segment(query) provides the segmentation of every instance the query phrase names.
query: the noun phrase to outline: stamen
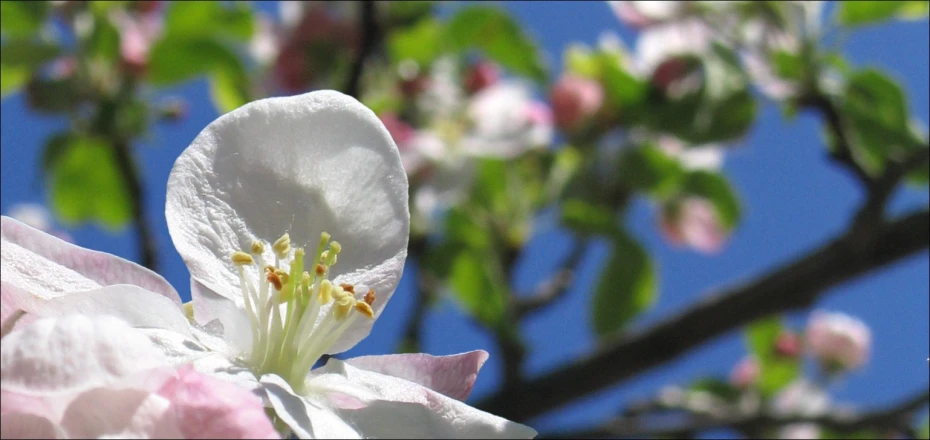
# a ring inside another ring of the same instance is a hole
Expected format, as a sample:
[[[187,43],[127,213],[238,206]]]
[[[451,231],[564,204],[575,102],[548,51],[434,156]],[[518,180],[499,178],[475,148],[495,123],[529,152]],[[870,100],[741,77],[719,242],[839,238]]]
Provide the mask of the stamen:
[[[364,302],[368,304],[369,306],[373,305],[374,302],[376,298],[374,289],[369,289],[367,293],[365,294],[364,298]]]
[[[363,314],[369,318],[373,318],[373,310],[370,305],[366,302],[362,301],[357,301],[354,306],[356,310]]]
[[[257,241],[253,241],[252,245],[251,246],[251,252],[254,254],[259,254],[259,255],[264,253],[264,244],[261,242]]]
[[[328,304],[332,300],[333,296],[332,294],[333,288],[332,283],[328,280],[323,280],[320,285],[319,299],[319,303],[322,305]]]
[[[355,293],[354,287],[352,284],[344,283],[340,283],[340,287],[344,288],[342,289],[353,294]]]
[[[285,233],[277,240],[273,243],[273,248],[276,254],[280,258],[285,258],[289,254],[290,250],[290,239],[289,234]]]
[[[247,253],[240,251],[236,251],[231,255],[231,259],[233,263],[239,266],[245,265],[249,265],[253,264],[254,260],[253,260],[252,256]]]
[[[283,288],[283,283],[278,274],[274,271],[267,271],[266,280],[274,286],[275,290],[279,291]]]

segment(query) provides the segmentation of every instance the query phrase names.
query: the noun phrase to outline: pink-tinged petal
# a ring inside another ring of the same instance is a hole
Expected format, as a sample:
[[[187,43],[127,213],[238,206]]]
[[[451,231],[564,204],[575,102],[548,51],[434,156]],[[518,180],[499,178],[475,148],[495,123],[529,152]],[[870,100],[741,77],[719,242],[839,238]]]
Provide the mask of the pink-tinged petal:
[[[47,419],[36,415],[11,413],[0,415],[0,438],[33,439],[64,438],[63,434],[56,428],[54,424]]]
[[[50,298],[115,284],[132,284],[162,295],[180,304],[180,297],[167,281],[159,275],[139,265],[110,254],[85,249],[28,226],[17,220],[3,216],[0,220],[0,240],[2,244],[0,251],[0,260],[3,282],[22,288],[41,298]]]
[[[432,356],[424,353],[358,357],[345,361],[350,365],[361,369],[395,377],[413,382],[458,400],[465,401],[469,395],[473,387],[479,371],[488,358],[488,352],[479,350],[461,354],[445,356]]]
[[[326,401],[315,400],[310,397],[301,396],[295,393],[289,384],[277,375],[270,374],[262,377],[261,382],[269,400],[278,415],[291,429],[296,436],[301,439],[320,438],[337,438],[352,439],[363,438],[360,434],[326,406]]]
[[[17,328],[21,328],[36,319],[35,315],[27,314],[25,310],[32,299],[31,294],[8,284],[4,282],[0,282],[0,337],[5,336]]]
[[[150,391],[137,389],[96,388],[82,393],[73,400],[63,415],[60,426],[72,438],[98,438],[102,437],[117,438],[178,438],[177,425],[171,419],[170,404],[167,399],[154,395]]]
[[[336,392],[355,397],[366,404],[362,409],[333,409],[366,437],[382,438],[389,437],[428,438],[534,438],[537,433],[531,428],[479,410],[457,400],[410,381],[358,368],[336,359],[330,359],[325,366],[317,370],[308,379],[307,388],[313,392]]]
[[[168,380],[158,393],[170,402],[183,437],[189,439],[238,438],[257,438],[269,439],[280,438],[265,413],[261,400],[255,395],[237,386],[200,373],[189,367],[180,367],[176,377]]]
[[[67,317],[41,319],[22,329],[13,332],[6,336],[0,349],[0,386],[5,392],[21,393],[35,396],[74,392],[111,383],[122,377],[164,365],[166,360],[147,337],[116,318],[106,316],[90,317],[82,315],[72,315]]]

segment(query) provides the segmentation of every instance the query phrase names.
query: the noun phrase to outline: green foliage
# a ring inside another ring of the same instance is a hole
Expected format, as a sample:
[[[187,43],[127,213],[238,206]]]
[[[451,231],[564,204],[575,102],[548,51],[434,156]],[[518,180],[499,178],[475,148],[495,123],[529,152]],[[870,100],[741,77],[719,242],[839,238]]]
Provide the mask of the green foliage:
[[[132,216],[130,195],[124,183],[114,155],[113,146],[103,139],[72,134],[54,136],[46,146],[43,161],[48,179],[51,206],[57,217],[70,224],[94,221],[113,229],[121,228],[130,221]]]
[[[851,26],[859,26],[878,23],[892,18],[911,19],[921,19],[927,16],[930,5],[929,1],[848,1],[838,3],[836,17],[840,24]]]
[[[736,403],[742,395],[742,391],[738,389],[726,381],[711,377],[696,379],[688,388],[692,391],[709,393],[725,402],[732,403]]]
[[[474,251],[462,251],[456,256],[452,265],[449,281],[456,298],[468,313],[484,324],[492,328],[497,328],[502,324],[506,303],[506,289],[500,277],[494,270],[492,262],[482,254]]]
[[[795,380],[801,374],[801,366],[798,359],[778,355],[775,349],[778,338],[784,330],[780,320],[776,318],[766,318],[755,322],[746,329],[746,340],[749,350],[759,360],[760,366],[759,388],[764,396],[770,396]]]
[[[514,73],[527,76],[539,83],[545,82],[547,75],[540,53],[536,45],[523,31],[520,26],[503,11],[494,7],[482,6],[468,6],[460,9],[447,23],[445,36],[453,50],[460,51],[473,48],[481,50],[486,56],[500,64]]]
[[[253,34],[255,25],[250,6],[244,3],[235,2],[191,1],[189,2],[172,2],[165,15],[165,26],[166,34],[172,38],[187,39],[212,39],[218,37],[226,37],[241,41],[247,41]]]
[[[59,47],[51,43],[23,38],[9,38],[0,43],[0,95],[4,96],[17,90],[27,83],[34,71],[44,63],[55,58],[60,52]],[[4,5],[9,2],[3,2]]]
[[[642,147],[632,149],[622,156],[618,173],[621,178],[634,189],[643,191],[660,199],[668,196],[678,190],[685,172],[678,160],[669,156],[657,148],[647,145]]]
[[[910,118],[905,96],[899,85],[892,79],[876,69],[863,69],[849,76],[841,110],[846,122],[845,127],[850,138],[852,151],[857,162],[867,171],[874,174],[881,173],[890,158],[899,158],[906,152],[921,148],[925,143],[922,139],[916,136],[910,126]]]
[[[592,325],[597,335],[603,337],[623,329],[630,320],[653,306],[658,298],[657,278],[650,255],[635,241],[618,228],[610,237],[614,247],[606,265],[601,271],[600,278],[592,299]]]
[[[388,38],[387,47],[392,61],[396,63],[409,59],[416,62],[422,68],[430,65],[440,53],[440,47],[443,28],[441,23],[434,19],[422,19],[411,27],[393,32]]]
[[[607,99],[607,104],[620,113],[622,117],[629,119],[633,115],[627,114],[631,112],[635,115],[640,109],[648,95],[648,84],[643,80],[625,69],[622,54],[604,50],[593,52],[584,46],[574,45],[567,50],[564,55],[565,70],[579,76],[597,80],[602,83]]]
[[[613,234],[617,227],[613,212],[608,207],[595,205],[579,199],[569,199],[561,202],[561,218],[562,224],[576,232],[586,235],[608,235]]]
[[[44,1],[2,1],[0,4],[0,32],[3,36],[18,37],[28,37],[37,34],[39,29],[44,21],[46,13],[49,3]]]

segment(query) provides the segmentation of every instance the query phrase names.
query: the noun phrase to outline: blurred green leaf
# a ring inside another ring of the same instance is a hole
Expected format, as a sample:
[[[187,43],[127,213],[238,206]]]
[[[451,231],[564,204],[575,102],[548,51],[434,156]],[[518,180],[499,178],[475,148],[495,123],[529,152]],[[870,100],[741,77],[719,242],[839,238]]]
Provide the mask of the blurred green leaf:
[[[541,84],[545,82],[547,74],[541,58],[541,53],[534,42],[523,32],[522,28],[503,11],[497,8],[485,6],[467,6],[462,8],[447,22],[446,37],[454,50],[462,50],[473,48],[482,50],[486,56],[517,74],[524,75]]]
[[[415,61],[421,69],[426,69],[439,54],[442,32],[442,26],[440,22],[434,19],[421,20],[411,27],[393,32],[388,39],[388,49],[392,62],[397,63],[409,59]]]
[[[566,71],[579,76],[594,79],[599,79],[601,70],[599,58],[594,54],[585,46],[574,44],[569,47],[564,53],[564,66]]]
[[[48,166],[49,191],[52,208],[56,215],[65,222],[71,224],[92,221],[99,222],[112,229],[117,229],[127,224],[131,219],[131,200],[115,159],[112,147],[105,140],[71,135],[54,137],[46,147],[44,158]]]
[[[460,208],[452,208],[446,214],[445,223],[446,241],[457,243],[471,249],[484,251],[489,250],[492,244],[488,232],[485,227],[478,223],[476,217],[469,215]]]
[[[157,42],[151,50],[148,78],[152,84],[158,86],[171,85],[206,74],[221,72],[234,78],[245,76],[244,68],[236,55],[229,49],[215,40],[207,39],[166,38]]]
[[[603,84],[607,98],[614,107],[627,110],[632,109],[638,109],[647,96],[648,87],[647,83],[637,77],[624,69],[618,57],[607,53],[602,53],[600,57],[601,63],[601,72]]]
[[[434,10],[435,1],[392,1],[390,2],[385,2],[386,10],[389,26],[395,27],[408,26],[420,20],[431,16]]]
[[[631,149],[622,156],[618,174],[631,187],[661,198],[673,192],[680,183],[685,171],[678,160],[669,156],[657,148],[648,145],[637,148]]]
[[[796,81],[803,81],[805,70],[804,61],[800,54],[795,52],[784,50],[778,50],[771,54],[771,59],[775,74],[781,78]]]
[[[606,265],[601,271],[600,279],[592,300],[592,324],[597,335],[603,337],[620,330],[633,318],[652,307],[656,303],[658,294],[656,273],[648,253],[634,240],[618,229],[612,236],[613,249]]]
[[[607,207],[595,205],[579,199],[569,199],[561,202],[561,221],[567,227],[579,233],[590,235],[603,235],[608,236],[614,233],[618,228],[613,211]]]
[[[926,17],[930,8],[930,2],[926,1],[849,1],[838,3],[837,12],[837,19],[841,24],[849,26],[858,26],[877,23],[891,18],[914,19],[920,19]]]
[[[751,353],[760,361],[760,370],[759,387],[764,396],[770,396],[795,380],[800,374],[800,364],[798,359],[778,355],[775,349],[778,338],[784,330],[779,318],[767,318],[756,321],[746,329],[746,341]]]
[[[55,58],[60,52],[60,48],[56,45],[50,43],[23,39],[5,39],[0,46],[0,64],[13,67],[22,66],[24,67],[35,68],[46,62]]]
[[[450,285],[458,300],[467,311],[485,325],[496,328],[501,325],[505,309],[505,298],[502,283],[493,276],[490,267],[490,262],[483,254],[473,251],[465,251],[458,254],[453,263],[449,280]]]
[[[36,34],[44,21],[47,8],[50,3],[43,1],[2,1],[0,4],[0,33],[6,36],[17,37],[30,37]]]
[[[851,141],[853,154],[858,163],[871,173],[876,174],[881,173],[889,158],[895,156],[900,157],[905,152],[920,148],[924,144],[923,140],[918,138],[910,127],[910,118],[904,92],[896,82],[878,70],[872,69],[865,69],[852,74],[848,79],[841,111],[847,122],[845,126]]]
[[[31,70],[23,67],[13,67],[0,64],[0,97],[5,97],[10,93],[17,91],[27,82],[31,74]]]
[[[48,79],[34,76],[27,82],[25,92],[27,101],[31,109],[38,112],[55,113],[67,112],[72,110],[87,98],[86,91],[81,89],[81,83],[73,76],[61,79]]]
[[[249,4],[238,2],[188,1],[181,2],[171,2],[165,14],[165,32],[167,37],[179,39],[183,38],[196,39],[218,35],[229,37],[242,41],[246,41],[254,34],[254,20]]]
[[[732,187],[725,177],[719,174],[701,170],[688,172],[682,183],[682,191],[688,194],[699,196],[708,200],[716,207],[722,223],[727,229],[732,229],[740,221],[741,211],[739,199]]]
[[[219,70],[210,75],[210,89],[211,97],[216,107],[220,113],[227,113],[246,104],[251,101],[248,87],[249,85],[247,79],[235,70]]]
[[[87,44],[87,51],[89,56],[99,58],[110,61],[117,60],[119,56],[120,40],[120,36],[119,32],[113,24],[107,19],[105,14],[99,13],[94,21],[93,30],[88,39]]]
[[[551,200],[559,198],[568,184],[580,168],[583,160],[582,154],[577,148],[570,146],[565,146],[555,152],[553,156],[548,156],[553,158],[545,187],[546,196]]]
[[[917,431],[918,433],[918,438],[928,440],[930,440],[930,418],[925,418],[924,422],[922,423]]]

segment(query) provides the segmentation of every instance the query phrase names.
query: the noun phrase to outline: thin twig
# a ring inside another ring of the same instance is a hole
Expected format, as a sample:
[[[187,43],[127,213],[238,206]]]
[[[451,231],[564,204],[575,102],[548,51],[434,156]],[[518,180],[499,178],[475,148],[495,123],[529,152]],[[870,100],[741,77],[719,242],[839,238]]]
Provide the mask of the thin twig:
[[[512,305],[515,315],[518,319],[528,315],[548,305],[553,303],[567,293],[574,279],[574,271],[584,253],[587,248],[587,240],[582,239],[580,243],[573,245],[572,251],[563,263],[558,271],[538,286],[533,295],[515,298]]]
[[[356,58],[353,62],[345,89],[345,93],[356,98],[360,97],[360,83],[365,64],[368,57],[373,53],[375,44],[380,37],[376,19],[376,5],[374,1],[366,0],[361,2],[359,16],[359,24],[361,35],[361,45],[358,50]]]

